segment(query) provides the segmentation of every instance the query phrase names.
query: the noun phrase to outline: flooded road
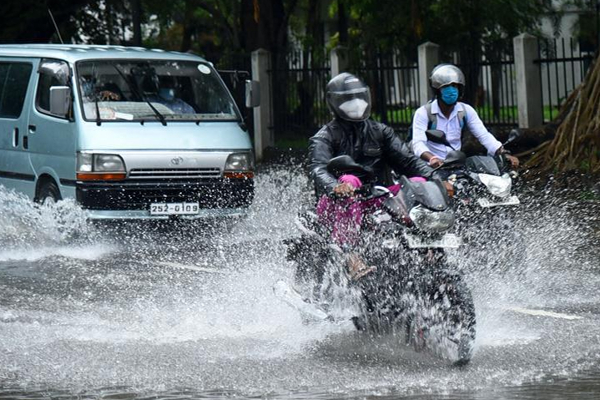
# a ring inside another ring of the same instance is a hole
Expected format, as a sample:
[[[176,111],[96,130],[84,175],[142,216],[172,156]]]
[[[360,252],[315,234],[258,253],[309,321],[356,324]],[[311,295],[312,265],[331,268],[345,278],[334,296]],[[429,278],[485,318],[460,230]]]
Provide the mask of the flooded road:
[[[0,188],[0,399],[76,398],[85,399],[262,397],[273,398],[322,398],[504,399],[517,397],[527,399],[599,398],[600,394],[600,296],[599,205],[593,201],[563,199],[555,193],[524,197],[520,209],[505,215],[499,213],[487,229],[475,228],[470,233],[470,245],[450,255],[462,268],[473,293],[477,314],[476,348],[471,364],[461,369],[426,354],[416,353],[389,338],[373,339],[355,332],[351,323],[304,324],[300,314],[274,296],[272,286],[280,279],[291,280],[293,272],[280,240],[297,234],[293,217],[312,202],[304,174],[290,168],[271,168],[257,176],[257,197],[248,217],[229,224],[214,223],[165,225],[137,224],[118,226],[89,224],[76,206],[65,202],[52,209],[39,209],[20,196]],[[518,239],[505,242],[494,234],[496,224],[506,220]]]

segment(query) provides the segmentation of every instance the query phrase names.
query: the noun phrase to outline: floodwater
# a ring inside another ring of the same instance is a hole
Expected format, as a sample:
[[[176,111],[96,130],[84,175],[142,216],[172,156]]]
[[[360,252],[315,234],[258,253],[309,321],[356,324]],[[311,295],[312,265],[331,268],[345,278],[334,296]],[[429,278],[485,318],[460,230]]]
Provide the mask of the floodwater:
[[[274,282],[293,279],[281,240],[297,234],[293,219],[299,210],[311,203],[307,180],[297,168],[272,167],[257,176],[257,198],[247,218],[229,223],[176,224],[169,226],[151,224],[97,225],[86,222],[82,211],[67,201],[50,208],[38,208],[22,197],[0,187],[0,399],[143,399],[234,398],[313,399],[354,398],[465,399],[591,399],[600,397],[600,215],[598,202],[550,191],[522,195],[523,204],[510,212],[496,211],[489,226],[472,228],[468,246],[450,255],[463,270],[474,297],[477,314],[477,340],[472,363],[461,369],[426,353],[417,353],[389,338],[370,338],[354,331],[351,323],[327,322],[305,324],[298,312],[273,295]],[[499,229],[508,229],[510,240],[498,234]]]

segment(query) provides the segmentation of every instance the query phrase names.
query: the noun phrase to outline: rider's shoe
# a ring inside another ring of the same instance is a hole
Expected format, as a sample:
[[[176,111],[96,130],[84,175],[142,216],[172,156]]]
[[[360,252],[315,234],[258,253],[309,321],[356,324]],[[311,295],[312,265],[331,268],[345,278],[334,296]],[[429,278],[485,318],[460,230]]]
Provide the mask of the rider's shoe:
[[[357,281],[376,270],[376,266],[369,266],[363,261],[361,257],[354,253],[350,253],[347,258],[347,266],[349,274],[351,280]]]

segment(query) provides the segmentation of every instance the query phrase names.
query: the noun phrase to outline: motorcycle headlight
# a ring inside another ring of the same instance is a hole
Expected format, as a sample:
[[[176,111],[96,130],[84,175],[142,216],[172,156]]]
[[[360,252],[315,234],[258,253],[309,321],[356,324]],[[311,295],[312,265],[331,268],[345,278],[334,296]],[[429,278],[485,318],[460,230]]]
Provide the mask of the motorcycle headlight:
[[[487,187],[488,191],[493,195],[500,197],[505,197],[510,195],[511,188],[512,184],[512,180],[508,173],[506,173],[501,176],[498,176],[486,174],[478,174],[479,178],[483,184]]]
[[[453,226],[454,222],[454,214],[450,208],[443,211],[433,211],[420,205],[413,208],[409,213],[409,217],[413,222],[416,227],[424,231],[434,233],[444,232]]]

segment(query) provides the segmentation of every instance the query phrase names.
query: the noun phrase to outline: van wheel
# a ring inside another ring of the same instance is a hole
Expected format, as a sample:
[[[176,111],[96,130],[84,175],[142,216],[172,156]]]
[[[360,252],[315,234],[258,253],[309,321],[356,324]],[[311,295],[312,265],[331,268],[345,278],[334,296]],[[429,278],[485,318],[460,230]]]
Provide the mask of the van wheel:
[[[49,205],[54,204],[60,200],[61,200],[60,192],[56,184],[52,181],[48,181],[43,183],[38,193],[37,200],[40,204],[45,205]]]

